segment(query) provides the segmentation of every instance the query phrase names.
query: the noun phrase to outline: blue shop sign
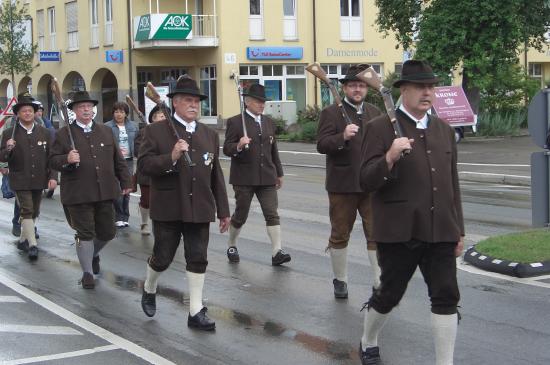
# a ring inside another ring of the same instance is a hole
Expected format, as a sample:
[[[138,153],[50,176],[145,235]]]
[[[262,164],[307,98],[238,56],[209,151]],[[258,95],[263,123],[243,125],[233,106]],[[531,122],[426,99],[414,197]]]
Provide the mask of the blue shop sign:
[[[247,58],[250,60],[264,60],[268,59],[285,60],[297,60],[302,59],[303,55],[303,47],[247,47]]]
[[[40,51],[39,54],[39,61],[47,61],[60,62],[61,60],[61,52],[59,51]]]
[[[121,50],[107,50],[109,51],[105,51],[106,57],[106,62],[109,63],[123,63],[123,51]]]

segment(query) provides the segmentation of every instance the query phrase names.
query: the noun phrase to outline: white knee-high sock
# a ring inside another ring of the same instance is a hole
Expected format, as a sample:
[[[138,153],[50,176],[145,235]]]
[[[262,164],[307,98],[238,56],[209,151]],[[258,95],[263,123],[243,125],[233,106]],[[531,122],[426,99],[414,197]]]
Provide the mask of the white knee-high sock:
[[[431,316],[431,325],[434,338],[436,355],[436,365],[453,365],[454,349],[458,323],[457,314],[445,315],[440,315],[432,313]]]
[[[76,249],[78,258],[83,272],[87,272],[92,274],[93,270],[92,269],[92,263],[94,251],[94,245],[93,241],[79,240],[81,241],[76,243]]]
[[[147,264],[146,281],[145,279],[144,286],[144,291],[149,294],[155,294],[157,290],[158,280],[162,272],[158,272],[152,269],[149,264]]]
[[[149,220],[150,212],[148,208],[144,208],[140,206],[139,208],[141,216],[141,224],[148,224],[149,222]]]
[[[241,228],[236,228],[231,224],[230,223],[229,232],[228,247],[236,247],[236,240],[239,235],[240,234]]]
[[[376,250],[372,250],[368,249],[367,251],[372,273],[373,275],[373,284],[376,289],[380,286],[380,279],[381,271],[378,263],[377,252]]]
[[[202,300],[202,296],[203,288],[204,284],[205,274],[200,274],[187,271],[186,272],[189,284],[189,297],[190,307],[189,312],[191,316],[196,315],[203,307]]]
[[[21,224],[21,236],[23,240],[27,239],[29,244],[29,247],[36,246],[37,246],[37,242],[34,229],[34,223],[33,219],[28,218],[30,219],[22,219]]]
[[[347,273],[347,247],[339,249],[333,248],[329,249],[334,276],[337,280],[346,282],[346,284],[348,280]]]
[[[105,246],[109,241],[105,241],[95,238],[93,239],[94,247],[94,257],[96,257],[100,254],[99,253]]]
[[[378,346],[378,336],[386,321],[390,314],[382,314],[371,308],[369,310],[365,312],[364,323],[364,330],[363,335],[361,341],[362,349],[364,352],[365,348]]]
[[[282,246],[281,239],[281,229],[280,225],[277,225],[273,226],[266,226],[267,232],[272,244],[272,256],[275,256],[279,250],[281,250]]]

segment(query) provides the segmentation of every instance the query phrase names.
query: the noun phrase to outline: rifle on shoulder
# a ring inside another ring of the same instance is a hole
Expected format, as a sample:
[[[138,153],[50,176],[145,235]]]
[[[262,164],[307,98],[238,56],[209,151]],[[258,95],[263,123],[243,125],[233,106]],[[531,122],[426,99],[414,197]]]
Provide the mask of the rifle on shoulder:
[[[71,147],[72,150],[76,150],[73,136],[71,128],[71,123],[69,119],[69,115],[67,106],[64,100],[61,95],[61,89],[59,85],[58,80],[54,77],[51,84],[51,88],[55,98],[58,106],[58,110],[62,111],[63,118],[67,124],[67,128]],[[75,166],[78,167],[80,163],[76,163]]]
[[[346,111],[339,93],[334,84],[328,77],[326,73],[323,69],[319,63],[314,63],[307,66],[306,70],[311,73],[316,77],[323,82],[328,86],[330,91],[333,96],[335,102],[339,108],[346,123],[347,124],[351,124],[353,123]]]
[[[166,104],[161,98],[154,86],[151,82],[147,82],[145,95],[157,105],[159,109],[163,114],[177,139],[178,141],[182,138],[177,131],[174,124],[175,122],[171,114],[170,110]],[[188,153],[188,151],[184,151],[184,157],[188,165],[191,167],[197,165],[193,163]]]
[[[381,79],[373,68],[369,67],[355,75],[358,79],[364,82],[370,87],[376,90],[381,93],[387,113],[390,119],[396,138],[406,137],[403,132],[401,127],[396,117],[395,109],[395,105],[392,96],[390,88],[386,88],[382,83]],[[404,150],[403,153],[405,154],[409,154],[411,150]]]

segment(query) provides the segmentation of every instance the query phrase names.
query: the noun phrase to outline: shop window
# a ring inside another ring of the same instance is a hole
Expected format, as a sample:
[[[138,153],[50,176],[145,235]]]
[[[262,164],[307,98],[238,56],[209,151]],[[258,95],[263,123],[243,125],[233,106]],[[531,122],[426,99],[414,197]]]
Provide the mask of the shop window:
[[[240,74],[242,86],[246,88],[254,83],[259,83],[265,86],[266,90],[266,96],[273,101],[296,101],[297,110],[303,110],[306,106],[306,77],[303,65],[261,65],[260,67],[251,65],[240,65]],[[253,67],[256,72],[253,74],[249,73]]]
[[[161,83],[165,85],[168,84],[175,83],[178,78],[182,75],[186,74],[187,73],[186,69],[182,68],[173,68],[169,69],[161,69],[160,74],[160,79]]]
[[[340,0],[340,22],[341,40],[346,41],[363,41],[363,28],[361,10],[361,0]]]
[[[283,40],[298,40],[297,27],[296,4],[296,0],[283,0]]]
[[[48,15],[48,26],[50,38],[49,50],[56,50],[56,35],[55,14],[55,9],[54,7],[50,7],[47,11]]]
[[[201,116],[217,116],[217,93],[216,70],[216,66],[210,66],[201,68],[200,73],[200,88],[203,94],[207,95],[209,97],[206,99],[201,101]]]
[[[73,1],[65,4],[66,21],[67,33],[67,50],[70,51],[78,50],[79,46],[78,31],[78,15],[77,2]]]
[[[264,40],[263,12],[263,0],[249,0],[249,36],[251,40]]]
[[[395,63],[394,70],[394,72],[395,74],[400,76],[402,72],[403,64],[401,63]]]

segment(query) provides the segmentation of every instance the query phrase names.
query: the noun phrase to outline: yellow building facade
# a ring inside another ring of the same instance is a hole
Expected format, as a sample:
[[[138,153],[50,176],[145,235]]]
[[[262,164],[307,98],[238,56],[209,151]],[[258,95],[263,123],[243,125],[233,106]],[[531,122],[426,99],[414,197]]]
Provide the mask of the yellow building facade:
[[[304,69],[307,64],[319,61],[331,79],[338,79],[344,75],[351,64],[369,63],[382,75],[398,71],[408,54],[396,48],[393,36],[385,37],[375,29],[376,9],[374,0],[93,0],[26,0],[25,4],[32,19],[32,42],[38,44],[37,66],[30,75],[16,77],[16,88],[19,93],[28,90],[46,106],[51,114],[54,102],[50,89],[51,78],[56,77],[62,86],[64,97],[69,97],[72,91],[86,89],[99,100],[97,120],[110,120],[112,104],[130,94],[144,112],[148,109],[143,90],[148,80],[157,86],[171,87],[182,73],[190,74],[210,98],[201,105],[202,120],[212,125],[240,112],[235,81],[230,76],[237,73],[243,85],[258,82],[264,85],[269,98],[289,104],[299,110],[309,105],[325,105],[331,102],[329,91]],[[1,77],[0,82],[0,104],[4,106],[8,93],[9,77]],[[180,31],[191,23],[190,35]],[[543,65],[542,69],[550,79],[550,71]],[[539,57],[550,59],[547,52]]]

